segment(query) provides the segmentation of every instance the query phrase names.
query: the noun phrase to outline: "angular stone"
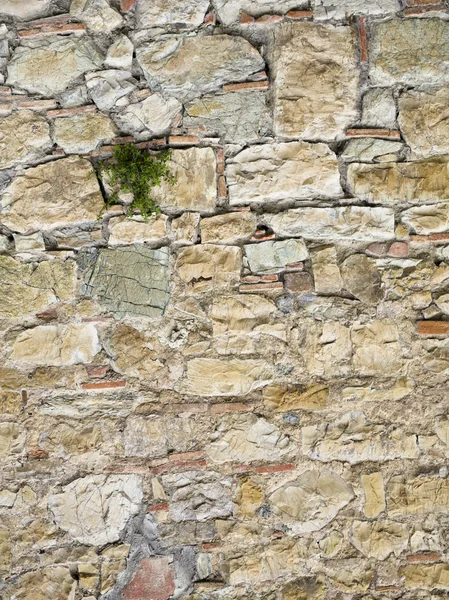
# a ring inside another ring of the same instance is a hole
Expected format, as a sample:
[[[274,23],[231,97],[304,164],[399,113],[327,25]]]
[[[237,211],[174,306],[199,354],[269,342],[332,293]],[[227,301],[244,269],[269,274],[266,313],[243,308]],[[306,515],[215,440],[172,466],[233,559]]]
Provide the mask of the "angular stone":
[[[340,269],[345,289],[361,301],[368,304],[378,304],[381,300],[383,295],[380,272],[377,270],[375,260],[369,258],[364,254],[353,254],[346,259],[341,265]]]
[[[86,154],[97,148],[100,144],[111,141],[117,134],[117,131],[109,117],[100,113],[87,113],[75,115],[68,117],[55,119],[54,124],[54,140],[67,154]]]
[[[357,53],[350,27],[337,27],[306,22],[301,23],[288,23],[280,25],[275,32],[275,44],[273,64],[275,105],[274,126],[277,135],[292,137],[315,138],[331,140],[344,133],[347,127],[357,119],[358,76]]]
[[[383,204],[413,202],[417,203],[436,202],[449,198],[449,161],[427,161],[408,163],[384,163],[376,165],[360,164],[355,163],[348,166],[348,182],[351,193],[366,202]]]
[[[5,422],[0,424],[0,457],[2,462],[6,462],[10,461],[13,455],[18,455],[22,453],[24,449],[26,440],[26,431],[17,423]]]
[[[81,363],[89,363],[100,350],[96,328],[91,324],[71,324],[69,325],[59,325],[39,326],[19,334],[14,345],[11,359],[38,365],[65,366]]]
[[[164,180],[159,187],[155,187],[152,193],[155,200],[161,207],[209,212],[214,211],[217,194],[216,161],[215,153],[212,148],[190,148],[182,150],[173,150],[171,158],[168,164],[171,173],[176,181],[172,186]]]
[[[197,241],[199,228],[200,216],[198,213],[193,213],[185,212],[179,218],[171,220],[171,231],[174,236],[174,242],[181,245],[192,245]]]
[[[131,417],[127,419],[124,435],[125,456],[136,456],[150,458],[152,459],[166,456],[170,451],[181,452],[185,452],[191,449],[194,445],[195,432],[194,428],[194,424],[191,420],[184,418],[151,418]]]
[[[144,334],[133,328],[127,325],[120,324],[115,330],[110,340],[110,346],[113,357],[113,367],[120,373],[134,377],[148,378],[152,375],[159,369],[161,364],[158,360],[158,354],[149,348]]]
[[[123,19],[118,12],[111,8],[108,0],[72,0],[70,7],[70,14],[83,22],[90,31],[96,33],[109,33],[122,25]]]
[[[134,47],[132,43],[126,35],[122,35],[117,38],[109,48],[104,62],[107,67],[126,70],[130,70],[132,66],[133,54]]]
[[[269,14],[284,14],[293,9],[303,8],[307,8],[308,4],[307,0],[216,0],[214,4],[221,22],[226,25],[230,25],[234,23],[238,23],[241,15],[242,11],[254,17],[258,17]]]
[[[83,292],[87,296],[96,298],[98,302],[117,317],[121,318],[127,314],[142,315],[150,317],[156,317],[163,314],[169,299],[169,252],[167,248],[153,250],[144,245],[134,244],[133,245],[112,249],[102,249],[98,253],[91,255],[91,261],[85,273]]]
[[[6,391],[4,392],[0,392],[0,414],[19,414],[21,410],[22,406],[22,400],[21,395],[15,392],[10,392]],[[2,492],[0,492],[0,498],[2,497]],[[2,501],[0,500],[0,506],[2,505]]]
[[[96,48],[87,37],[42,37],[38,37],[24,45],[17,47],[8,65],[8,73],[7,84],[21,88],[32,93],[37,93],[47,97],[62,92],[81,75],[88,71],[97,69],[101,66],[102,58]]]
[[[365,516],[369,518],[374,518],[384,511],[386,507],[385,493],[382,473],[378,472],[361,475],[361,483],[363,488],[365,499],[363,509]]]
[[[36,160],[43,156],[52,145],[49,126],[42,116],[33,111],[22,110],[13,113],[9,116],[0,120],[0,169],[8,168]]]
[[[167,217],[164,215],[153,215],[148,221],[140,220],[137,218],[130,219],[125,217],[116,217],[109,220],[108,227],[110,234],[108,242],[108,246],[116,246],[132,244],[140,244],[144,243],[149,244],[160,243],[167,238]]]
[[[48,507],[58,527],[68,532],[72,539],[82,543],[99,546],[117,541],[131,517],[139,511],[143,495],[141,487],[141,478],[136,475],[90,475],[82,478],[76,479],[64,487],[61,493],[50,495],[48,501]]]
[[[428,476],[423,476],[408,480],[403,476],[395,476],[389,479],[387,486],[387,501],[388,515],[392,517],[404,515],[411,515],[423,513],[446,513],[449,509],[449,479],[445,478]]]
[[[221,336],[227,336],[235,332],[244,332],[259,331],[263,333],[268,333],[272,332],[279,335],[279,331],[276,329],[275,316],[277,312],[277,307],[271,300],[255,295],[246,294],[244,295],[229,297],[219,297],[214,299],[210,313],[210,317],[213,324],[213,333],[214,337]]]
[[[333,520],[341,509],[345,507],[355,496],[352,487],[337,474],[327,470],[318,471],[314,470],[309,470],[304,472],[296,479],[287,483],[272,493],[269,498],[275,512],[294,534],[300,534],[320,530]]]
[[[44,261],[37,264],[27,263],[21,263],[8,256],[0,256],[0,316],[8,318],[20,317],[34,313],[56,302],[70,299],[74,293],[75,285],[75,271],[73,262],[49,261]]]
[[[154,136],[161,135],[169,130],[172,125],[177,121],[182,111],[182,105],[174,98],[164,98],[160,93],[154,93],[141,102],[132,104],[128,106],[120,113],[116,117],[116,121],[122,131],[129,134],[136,135],[143,134],[148,137],[148,132]]]
[[[208,0],[177,0],[175,3],[170,0],[142,0],[137,4],[136,16],[137,28],[167,27],[171,28],[175,25],[184,29],[192,29],[198,27],[202,24],[209,5]]]
[[[376,573],[373,567],[366,561],[361,561],[358,557],[353,559],[347,559],[327,561],[323,570],[326,576],[331,580],[333,589],[337,589],[349,593],[366,592],[370,586]],[[371,598],[365,596],[366,600],[371,600]]]
[[[271,409],[284,412],[286,411],[305,410],[309,411],[322,410],[328,405],[329,390],[326,386],[319,384],[315,384],[306,389],[303,393],[296,389],[279,386],[268,386],[264,388],[263,395],[265,404]]]
[[[254,202],[272,202],[287,199],[326,198],[337,198],[343,195],[336,156],[326,145],[320,143],[316,144],[305,142],[291,142],[287,143],[258,145],[245,149],[228,162],[227,175],[231,205],[246,204]]]
[[[449,229],[449,203],[445,202],[431,205],[426,205],[414,207],[407,210],[402,213],[401,218],[402,222],[416,233],[426,235],[444,232]]]
[[[362,114],[361,121],[364,126],[378,128],[394,129],[396,126],[396,107],[391,88],[372,88],[365,93],[362,100]]]
[[[204,292],[221,288],[229,288],[235,286],[240,279],[241,263],[242,257],[240,248],[235,246],[224,247],[207,244],[203,244],[180,249],[176,266],[177,272],[181,280],[185,283],[188,288],[194,292]]]
[[[23,573],[15,582],[12,588],[13,597],[20,598],[26,600],[46,600],[49,596],[56,600],[67,600],[71,595],[74,590],[74,581],[68,566],[64,565],[53,565]]]
[[[268,384],[273,376],[271,366],[263,360],[218,360],[210,358],[198,358],[188,361],[186,377],[183,387],[188,394],[203,396],[222,396],[245,395],[256,389]]]
[[[328,246],[315,249],[311,252],[312,267],[316,293],[333,294],[337,294],[342,291],[343,283],[337,261],[336,250],[334,246]]]
[[[263,494],[261,488],[252,479],[247,479],[241,483],[239,495],[239,512],[246,516],[253,517],[257,509],[263,502]]]
[[[325,240],[346,240],[350,238],[354,241],[380,241],[394,239],[394,214],[391,209],[382,207],[374,208],[368,207],[348,206],[335,208],[315,208],[309,207],[287,210],[281,213],[272,215],[264,214],[264,220],[278,235],[287,236],[300,236],[306,239]]]
[[[414,18],[410,19],[393,19],[375,24],[372,28],[369,40],[369,73],[371,81],[375,85],[386,86],[397,83],[413,86],[443,84],[449,82],[449,23],[438,18],[426,19]]]
[[[316,330],[309,328],[305,341],[301,349],[301,353],[306,363],[307,368],[310,373],[315,376],[335,377],[336,374],[341,375],[347,375],[350,371],[350,362],[353,351],[349,328],[334,321],[328,321]]]
[[[45,242],[43,236],[41,232],[37,232],[27,236],[23,236],[19,234],[13,234],[15,247],[17,253],[23,253],[27,252],[32,253],[37,252],[35,253],[45,252]]]
[[[351,332],[351,339],[355,347],[355,351],[353,355],[353,362],[354,368],[358,370],[359,374],[368,375],[396,375],[401,369],[403,364],[402,353],[402,349],[399,343],[399,337],[398,328],[395,322],[389,319],[378,319],[366,324],[355,323]]]
[[[221,476],[212,471],[187,471],[187,472],[165,475],[162,478],[163,487],[170,497],[169,508],[171,517],[175,522],[192,521],[204,521],[208,519],[229,517],[233,512],[233,503],[231,499],[231,491],[232,481],[229,477]]]
[[[414,90],[404,91],[399,98],[399,115],[398,119],[401,130],[407,143],[415,154],[425,156],[449,153],[449,126],[445,117],[449,109],[449,92],[446,87],[427,92]]]
[[[293,445],[288,436],[284,435],[276,426],[264,419],[252,414],[226,415],[218,426],[215,435],[216,440],[204,448],[210,460],[220,464],[228,462],[248,462],[265,460],[277,461],[293,450]]]
[[[352,528],[352,543],[364,556],[382,561],[392,554],[398,557],[403,551],[407,549],[409,537],[407,525],[390,521],[367,522],[359,521],[354,521]]]
[[[51,0],[28,0],[25,2],[17,2],[17,0],[0,0],[0,14],[5,14],[16,18],[19,20],[27,21],[33,19],[46,15],[50,7]]]
[[[393,460],[399,458],[413,459],[419,457],[419,449],[417,445],[416,436],[406,434],[399,428],[392,428],[386,431],[384,425],[369,423],[362,411],[355,411],[346,414],[332,423],[303,427],[302,432],[302,451],[310,458],[324,462],[339,461],[357,464],[366,461],[380,461]]]
[[[249,91],[230,92],[222,95],[204,96],[186,105],[186,115],[183,121],[185,127],[205,127],[207,131],[216,132],[228,142],[253,142],[264,137],[271,131],[271,119],[267,104],[267,94],[264,92],[247,90]]]
[[[378,163],[391,162],[397,160],[400,154],[404,148],[404,144],[400,142],[371,138],[361,138],[359,139],[352,139],[348,141],[341,156],[345,161],[352,162],[374,162]]]
[[[313,0],[314,10],[314,19],[324,19],[328,20],[333,19],[339,20],[343,19],[346,20],[349,16],[356,15],[387,15],[397,13],[401,8],[397,0],[377,0],[367,3],[363,0],[340,0],[337,2],[334,0]]]
[[[208,243],[231,244],[246,240],[252,236],[256,229],[257,219],[255,214],[251,212],[234,212],[201,219],[201,237],[202,243]]]
[[[89,73],[85,76],[87,88],[96,106],[102,111],[108,111],[115,107],[118,100],[131,93],[135,88],[137,83],[130,71],[123,70],[109,69],[110,70],[98,71]]]
[[[155,42],[137,49],[137,59],[143,70],[151,89],[160,90],[166,95],[173,96],[182,102],[187,101],[218,89],[225,83],[244,81],[252,74],[265,68],[265,64],[263,59],[254,47],[241,37],[225,35],[212,35],[169,39]]]
[[[244,246],[245,253],[247,257],[251,271],[256,273],[266,271],[284,269],[287,265],[296,263],[308,259],[308,251],[306,246],[302,240],[286,240],[284,241],[268,241]]]
[[[435,590],[449,590],[449,565],[444,563],[440,563],[436,564],[412,564],[408,565],[403,569],[401,574],[405,576],[405,587],[411,589],[421,588]]]
[[[174,573],[171,557],[156,557],[152,558],[144,558],[140,564],[129,584],[124,588],[123,595],[123,600],[140,600],[143,598],[151,598],[151,600],[166,600],[173,595],[175,590]]]
[[[94,170],[89,161],[78,157],[70,157],[50,162],[28,169],[14,180],[3,194],[0,221],[14,231],[21,233],[30,233],[37,230],[47,230],[85,221],[96,221],[104,206],[104,202]]]

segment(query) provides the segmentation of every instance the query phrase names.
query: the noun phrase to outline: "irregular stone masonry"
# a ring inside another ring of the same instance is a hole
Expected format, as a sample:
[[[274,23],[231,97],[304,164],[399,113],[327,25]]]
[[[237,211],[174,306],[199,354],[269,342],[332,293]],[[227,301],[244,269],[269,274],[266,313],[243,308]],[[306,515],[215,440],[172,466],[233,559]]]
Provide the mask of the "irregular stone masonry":
[[[0,0],[0,599],[5,600],[377,600],[436,600],[448,597],[449,413],[447,402],[449,374],[449,22],[446,1],[425,0]],[[110,159],[115,145],[130,143],[150,152],[170,148],[174,186],[164,183],[152,193],[162,212],[146,221],[139,215],[125,217],[132,198],[95,175],[99,159]],[[113,192],[119,192],[116,204],[104,207]]]

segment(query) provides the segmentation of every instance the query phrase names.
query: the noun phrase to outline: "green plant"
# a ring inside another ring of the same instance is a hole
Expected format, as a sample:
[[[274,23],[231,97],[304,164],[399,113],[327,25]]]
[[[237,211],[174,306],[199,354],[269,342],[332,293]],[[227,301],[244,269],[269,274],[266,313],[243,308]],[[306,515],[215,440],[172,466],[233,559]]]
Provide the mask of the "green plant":
[[[100,176],[104,173],[109,174],[111,187],[118,184],[123,192],[133,192],[133,202],[128,206],[127,217],[131,216],[135,210],[139,210],[146,221],[151,214],[157,214],[161,212],[159,207],[151,196],[152,187],[159,186],[164,178],[168,183],[174,184],[175,180],[170,172],[168,162],[172,152],[165,150],[154,155],[131,144],[115,146],[111,162],[100,162],[98,170]],[[106,202],[107,207],[117,202],[118,195],[115,191]]]

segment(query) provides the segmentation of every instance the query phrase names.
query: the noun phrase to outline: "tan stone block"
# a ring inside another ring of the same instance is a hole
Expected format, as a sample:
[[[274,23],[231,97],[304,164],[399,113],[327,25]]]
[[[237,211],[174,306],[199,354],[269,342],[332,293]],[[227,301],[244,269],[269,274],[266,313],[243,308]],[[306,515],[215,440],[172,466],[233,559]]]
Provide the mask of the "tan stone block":
[[[260,486],[251,479],[247,479],[241,482],[238,500],[239,511],[243,516],[253,517],[256,510],[263,502],[263,495]]]
[[[242,258],[241,249],[235,246],[225,247],[217,245],[204,244],[190,247],[182,248],[179,253],[176,265],[177,271],[180,277],[193,292],[204,292],[214,290],[221,288],[229,288],[237,284],[240,278],[241,262]]]
[[[376,517],[385,510],[386,506],[385,494],[383,478],[381,472],[377,472],[370,474],[361,474],[361,481],[365,497],[363,509],[364,513],[368,518],[372,518]]]
[[[337,258],[336,251],[334,246],[328,246],[315,249],[311,251],[312,266],[314,281],[314,288],[317,293],[334,294],[339,293],[343,286],[343,282],[337,262]]]
[[[327,386],[319,384],[309,386],[303,393],[294,389],[281,386],[268,386],[264,388],[263,395],[265,404],[272,409],[280,411],[303,410],[311,411],[316,410],[322,410],[327,407],[328,402],[329,390]]]
[[[117,217],[110,219],[108,224],[110,235],[108,242],[109,246],[115,246],[132,244],[136,243],[159,244],[167,238],[167,217],[164,215],[152,215],[147,222],[138,218],[129,219],[125,217]]]
[[[113,138],[117,136],[118,131],[109,117],[101,113],[87,113],[83,114],[79,114],[69,117],[55,119],[54,124],[54,137],[55,141],[66,153],[77,154],[86,154],[96,149],[100,144],[110,142]]]
[[[354,521],[352,527],[352,544],[363,554],[369,558],[374,558],[378,560],[385,560],[392,553],[397,557],[407,549],[409,537],[407,525],[390,521],[367,522],[359,521]]]
[[[14,112],[9,116],[0,120],[0,168],[3,169],[33,161],[41,157],[52,145],[49,126],[42,116],[32,111],[24,110]]]
[[[232,244],[247,240],[255,233],[257,220],[255,214],[251,212],[235,212],[218,215],[208,218],[203,218],[200,222],[202,243]]]
[[[388,515],[393,517],[403,515],[412,515],[422,513],[432,512],[436,514],[441,512],[445,513],[449,508],[449,480],[444,478],[427,476],[419,477],[408,480],[402,476],[395,476],[390,479],[387,486],[387,499]]]
[[[449,564],[438,563],[440,564],[414,564],[408,565],[402,570],[402,574],[405,575],[405,584],[406,588],[418,588],[442,590],[449,590]]]

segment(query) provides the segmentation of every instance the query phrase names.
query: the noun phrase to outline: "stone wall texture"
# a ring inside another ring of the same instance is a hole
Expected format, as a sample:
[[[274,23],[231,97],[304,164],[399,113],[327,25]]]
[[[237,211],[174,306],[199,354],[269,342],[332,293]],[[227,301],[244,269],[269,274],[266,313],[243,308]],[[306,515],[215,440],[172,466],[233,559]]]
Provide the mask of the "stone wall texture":
[[[449,598],[449,8],[443,0],[205,0],[0,0],[0,600],[441,600]],[[116,205],[104,205],[115,191],[107,177],[97,176],[98,161],[110,159],[115,144],[134,143],[148,153],[170,147],[174,186],[163,182],[153,193],[163,212],[148,219],[125,215],[132,196],[119,190]]]

